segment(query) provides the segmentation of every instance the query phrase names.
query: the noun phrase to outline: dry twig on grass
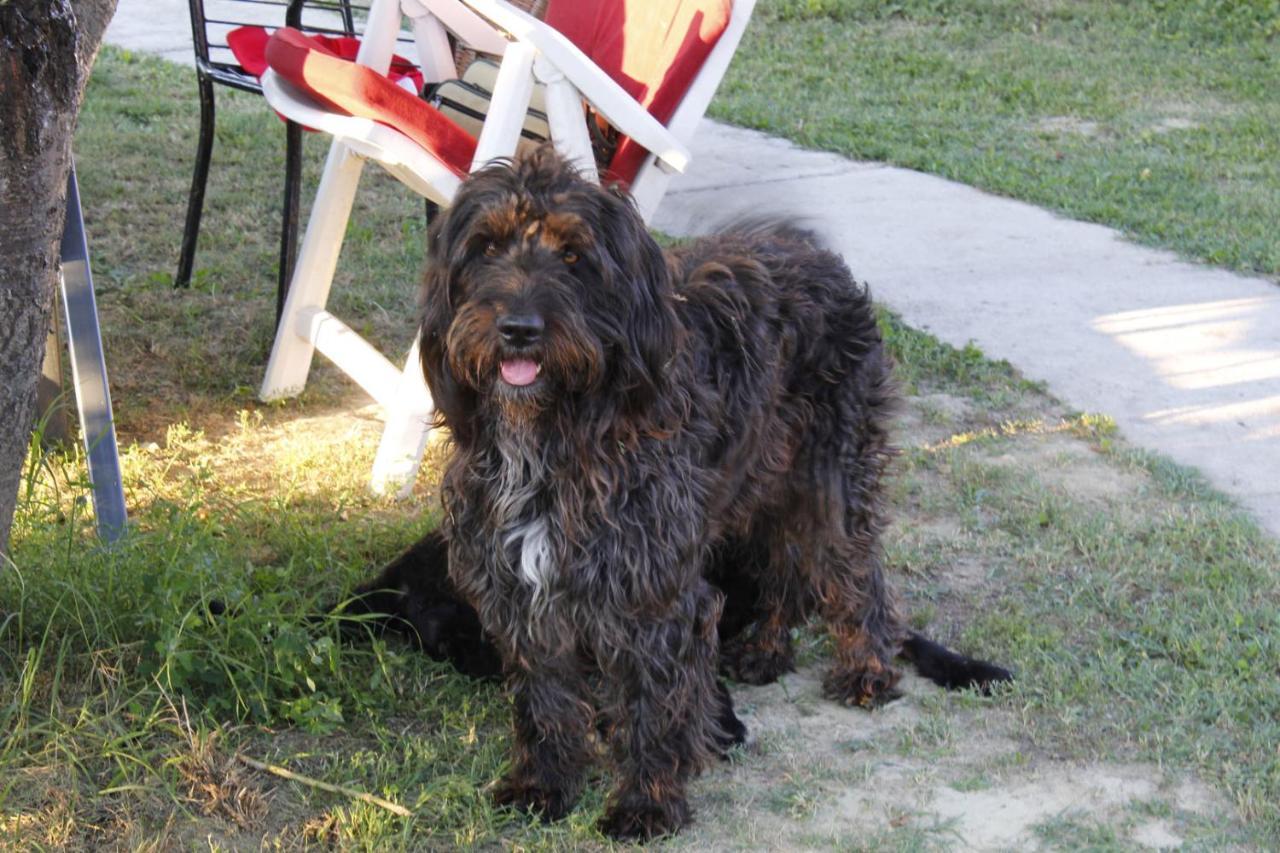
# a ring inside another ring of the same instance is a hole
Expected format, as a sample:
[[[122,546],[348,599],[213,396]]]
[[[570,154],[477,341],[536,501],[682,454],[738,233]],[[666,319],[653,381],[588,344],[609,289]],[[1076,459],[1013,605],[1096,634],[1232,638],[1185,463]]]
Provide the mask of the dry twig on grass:
[[[377,806],[403,817],[412,817],[412,812],[405,807],[368,793],[321,781],[295,772],[281,766],[265,763],[241,754],[237,752],[236,759],[250,767],[311,787],[339,794]]]

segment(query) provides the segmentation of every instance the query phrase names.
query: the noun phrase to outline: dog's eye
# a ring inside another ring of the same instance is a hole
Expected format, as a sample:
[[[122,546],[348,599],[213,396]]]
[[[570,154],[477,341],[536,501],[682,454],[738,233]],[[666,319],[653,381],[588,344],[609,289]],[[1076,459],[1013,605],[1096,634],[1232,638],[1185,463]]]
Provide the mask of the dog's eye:
[[[571,266],[575,264],[579,261],[579,254],[571,249],[566,249],[562,251],[561,256],[564,263]]]
[[[495,257],[498,253],[498,247],[495,241],[488,241],[483,250],[485,255],[489,257]]]

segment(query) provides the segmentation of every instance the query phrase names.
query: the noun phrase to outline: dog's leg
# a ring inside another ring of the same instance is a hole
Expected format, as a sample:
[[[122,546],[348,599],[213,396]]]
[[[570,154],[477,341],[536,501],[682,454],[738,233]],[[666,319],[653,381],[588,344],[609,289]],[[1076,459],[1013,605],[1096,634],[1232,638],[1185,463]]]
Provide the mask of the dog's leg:
[[[581,684],[581,679],[573,672],[569,663],[559,666],[541,666],[536,670],[515,672],[508,678],[514,701],[514,739],[511,769],[494,789],[494,803],[538,814],[545,821],[559,820],[572,808],[580,793],[583,775],[592,758],[588,737],[594,723],[593,705],[572,686]]]
[[[722,680],[716,679],[717,710],[716,715],[716,730],[713,735],[717,749],[723,758],[727,758],[729,752],[733,747],[743,745],[746,741],[748,732],[746,726],[737,716],[729,690]]]
[[[895,688],[901,674],[891,663],[906,635],[884,575],[877,545],[864,549],[847,540],[832,546],[830,560],[818,570],[817,589],[819,605],[835,641],[836,660],[823,682],[824,692],[828,697],[845,704],[872,708],[901,696]]]
[[[773,683],[782,675],[794,670],[794,656],[790,634],[790,621],[781,609],[771,609],[765,618],[753,624],[749,629],[730,640],[726,641],[721,660],[721,670],[736,681],[746,684],[760,685]]]
[[[735,680],[747,684],[769,684],[795,668],[790,628],[800,620],[800,605],[797,594],[800,585],[796,549],[788,547],[784,537],[780,534],[775,536],[752,536],[743,546],[735,546],[732,551],[733,565],[725,565],[722,557],[712,568],[717,572],[716,579],[726,594],[726,617],[722,618],[723,642],[720,659],[720,670]],[[741,600],[748,595],[755,598],[749,604]],[[729,615],[735,617],[731,624],[725,625]]]
[[[689,593],[676,607],[684,611],[663,622],[638,620],[606,652],[613,659],[601,662],[611,694],[610,716],[615,722],[609,735],[618,778],[600,829],[610,837],[649,839],[676,832],[692,818],[685,792],[687,781],[715,755],[718,738],[735,739],[736,735],[722,729],[721,717],[729,694],[718,691],[715,670],[717,651],[715,624],[720,599],[707,588],[699,593]],[[737,723],[730,704],[727,714]]]

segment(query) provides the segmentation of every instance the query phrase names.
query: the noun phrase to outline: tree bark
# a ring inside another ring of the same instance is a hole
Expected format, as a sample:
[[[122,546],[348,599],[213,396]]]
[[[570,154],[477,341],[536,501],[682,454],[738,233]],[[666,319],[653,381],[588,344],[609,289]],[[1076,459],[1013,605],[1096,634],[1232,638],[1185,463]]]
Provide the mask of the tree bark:
[[[72,137],[86,81],[117,0],[0,0],[0,553],[6,549],[34,418],[36,390],[59,268],[59,244],[63,226],[66,183],[70,164]]]

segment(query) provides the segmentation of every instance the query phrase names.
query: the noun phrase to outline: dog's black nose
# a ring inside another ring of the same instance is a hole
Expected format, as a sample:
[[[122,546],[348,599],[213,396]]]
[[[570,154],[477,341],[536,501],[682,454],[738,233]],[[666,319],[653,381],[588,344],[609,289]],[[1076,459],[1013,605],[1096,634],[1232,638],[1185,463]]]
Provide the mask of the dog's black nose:
[[[534,314],[527,314],[517,315],[511,314],[500,317],[497,321],[497,328],[504,342],[514,346],[527,346],[535,343],[539,340],[544,328],[544,322],[540,315]]]

